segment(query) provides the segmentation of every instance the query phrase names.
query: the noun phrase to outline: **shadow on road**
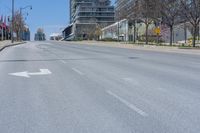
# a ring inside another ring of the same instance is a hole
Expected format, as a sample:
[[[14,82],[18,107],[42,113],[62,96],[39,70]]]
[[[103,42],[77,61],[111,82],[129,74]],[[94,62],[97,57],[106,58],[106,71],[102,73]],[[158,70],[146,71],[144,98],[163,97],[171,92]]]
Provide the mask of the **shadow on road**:
[[[7,60],[0,60],[0,63],[6,62],[10,63],[8,62],[44,62],[59,61],[61,60],[66,61],[70,61],[70,60],[74,61],[78,61],[91,60],[105,60],[110,58],[71,58],[65,59],[67,58],[63,58],[57,59],[59,58],[55,59],[21,59]],[[134,59],[138,59],[138,57],[129,57],[127,58],[133,60]]]

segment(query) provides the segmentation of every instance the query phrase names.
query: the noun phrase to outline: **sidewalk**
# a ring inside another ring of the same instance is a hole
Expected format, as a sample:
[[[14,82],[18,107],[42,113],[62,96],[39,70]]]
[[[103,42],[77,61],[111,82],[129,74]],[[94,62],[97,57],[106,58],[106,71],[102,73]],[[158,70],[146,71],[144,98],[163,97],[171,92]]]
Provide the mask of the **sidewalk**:
[[[114,47],[121,48],[131,49],[142,50],[150,51],[163,52],[174,53],[191,54],[200,55],[200,49],[181,49],[178,47],[164,46],[148,45],[129,44],[124,42],[110,42],[94,41],[73,41],[75,42],[71,41],[67,42],[64,41],[61,43],[66,44],[64,43],[71,44],[78,44],[98,46]]]
[[[20,45],[18,44],[23,44],[25,42],[15,42],[12,44],[10,40],[6,40],[4,41],[0,41],[0,51],[1,51],[6,48],[11,46]]]

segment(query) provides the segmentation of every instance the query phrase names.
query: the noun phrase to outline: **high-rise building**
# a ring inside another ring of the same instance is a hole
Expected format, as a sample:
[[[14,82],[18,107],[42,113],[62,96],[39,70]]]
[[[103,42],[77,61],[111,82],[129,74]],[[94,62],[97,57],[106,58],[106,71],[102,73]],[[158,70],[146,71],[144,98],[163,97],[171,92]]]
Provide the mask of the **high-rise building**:
[[[136,33],[134,31],[134,25],[135,21],[133,19],[134,14],[135,14],[133,9],[137,6],[137,3],[141,0],[116,0],[115,3],[115,19],[116,23],[103,29],[103,36],[101,37],[105,38],[107,37],[116,39],[126,41],[135,41]],[[111,34],[110,33],[110,29],[115,29],[115,33]]]
[[[116,0],[115,15],[115,20],[118,21],[124,19],[129,19],[133,13],[133,6],[139,1],[137,0]]]
[[[87,39],[92,38],[93,40],[94,36],[95,30],[97,26],[102,28],[114,23],[114,6],[111,6],[111,4],[110,0],[70,0],[70,24],[63,32],[65,38],[68,39],[74,39],[78,38]]]
[[[35,35],[34,40],[37,41],[45,41],[46,40],[46,36],[43,30],[44,29],[39,28],[37,31],[37,33]]]

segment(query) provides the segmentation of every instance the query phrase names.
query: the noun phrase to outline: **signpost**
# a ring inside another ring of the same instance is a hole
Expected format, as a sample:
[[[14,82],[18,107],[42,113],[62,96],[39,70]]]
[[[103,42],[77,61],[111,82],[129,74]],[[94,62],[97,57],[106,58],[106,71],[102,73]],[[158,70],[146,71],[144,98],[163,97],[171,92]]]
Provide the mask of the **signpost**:
[[[161,31],[160,27],[156,27],[154,30],[154,32],[157,36],[157,42],[159,45],[159,37],[161,33]]]

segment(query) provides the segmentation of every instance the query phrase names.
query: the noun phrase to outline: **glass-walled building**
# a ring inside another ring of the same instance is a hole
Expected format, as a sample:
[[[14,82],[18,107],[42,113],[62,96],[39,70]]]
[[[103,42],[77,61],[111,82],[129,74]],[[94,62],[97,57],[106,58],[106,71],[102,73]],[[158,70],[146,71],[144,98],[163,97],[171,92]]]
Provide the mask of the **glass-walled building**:
[[[102,29],[102,34],[101,39],[108,39],[108,38],[117,40],[119,39],[121,41],[127,41],[129,40],[129,36],[131,32],[128,24],[128,20],[127,19],[123,19],[123,20],[117,22]]]
[[[118,21],[124,19],[129,19],[131,16],[133,12],[133,8],[136,3],[137,5],[137,1],[139,0],[116,0],[115,5],[115,20]]]
[[[87,39],[91,37],[94,32],[95,34],[95,30],[97,26],[102,28],[112,24],[114,23],[114,6],[111,6],[111,4],[110,0],[70,0],[70,23],[71,23],[63,32],[64,35],[66,39],[71,38],[69,39],[78,38]]]

